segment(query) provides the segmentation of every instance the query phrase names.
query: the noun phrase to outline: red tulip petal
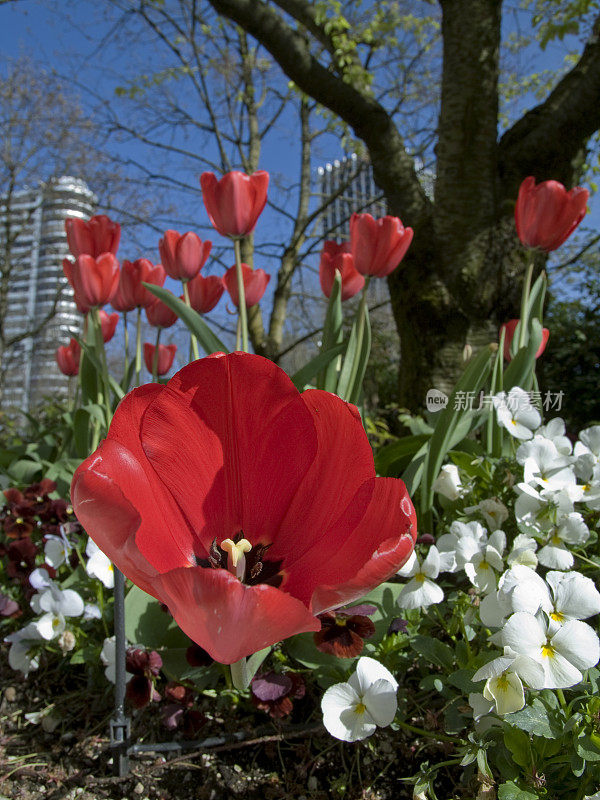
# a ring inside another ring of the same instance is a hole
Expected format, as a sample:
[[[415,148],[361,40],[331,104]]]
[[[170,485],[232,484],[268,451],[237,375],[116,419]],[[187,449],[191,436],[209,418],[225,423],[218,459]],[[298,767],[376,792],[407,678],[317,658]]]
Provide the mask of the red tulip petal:
[[[190,280],[198,274],[202,265],[203,249],[202,243],[196,233],[188,232],[179,239],[176,248],[176,263],[180,279]]]
[[[131,502],[142,517],[142,523],[136,535],[136,543],[145,558],[161,571],[193,563],[196,549],[203,556],[204,551],[177,505],[148,462],[140,441],[140,431],[144,412],[164,392],[164,387],[157,384],[149,384],[129,393],[119,405],[112,421],[104,447],[102,463],[94,469],[117,482],[126,498],[131,498]],[[92,455],[78,470],[83,470],[93,457]],[[108,447],[109,442],[114,443],[115,447]]]
[[[364,431],[358,410],[335,395],[319,390],[309,390],[300,395],[312,417],[317,435],[318,449],[313,462],[303,480],[301,490],[294,498],[280,527],[268,557],[274,559],[285,558],[285,565],[298,558],[322,539],[328,528],[338,520],[363,484],[375,476],[373,454]],[[356,511],[358,522],[366,508],[366,500]]]
[[[140,515],[123,494],[115,482],[110,478],[96,472],[92,469],[83,469],[76,472],[71,489],[72,502],[78,519],[90,536],[100,548],[123,573],[137,585],[152,596],[157,596],[154,584],[158,572],[142,555],[136,545],[135,534],[141,523]]]
[[[329,594],[332,590],[341,598],[339,606],[357,599],[396,572],[412,551],[416,537],[416,515],[403,482],[393,478],[373,478],[363,484],[345,511],[318,542],[286,570],[288,577],[282,588],[307,603],[316,587],[323,585]],[[321,596],[317,595],[318,604],[313,597],[313,613],[319,613],[325,609]],[[361,519],[356,519],[356,513],[361,513]],[[326,607],[337,607],[333,604]]]
[[[315,456],[317,446],[314,424],[303,400],[285,373],[274,364],[260,357],[235,353],[227,356],[199,360],[187,366],[173,377],[161,395],[148,409],[142,422],[143,447],[158,477],[169,490],[206,547],[215,536],[219,542],[241,531],[254,544],[272,541]]]
[[[312,597],[310,608],[316,614],[353,602],[395,574],[408,559],[413,550],[417,534],[416,513],[402,482],[395,479],[376,478],[374,482],[374,489],[368,510],[360,524],[343,546],[344,556],[360,549],[364,554],[378,538],[375,548],[352,578],[342,581],[334,570],[330,570],[329,586],[325,584],[317,586]]]
[[[178,624],[189,637],[208,652],[216,661],[229,664],[296,633],[320,630],[320,623],[301,602],[276,588],[263,584],[247,587],[225,570],[199,567],[179,569],[161,575],[158,581],[161,600],[166,603]]]

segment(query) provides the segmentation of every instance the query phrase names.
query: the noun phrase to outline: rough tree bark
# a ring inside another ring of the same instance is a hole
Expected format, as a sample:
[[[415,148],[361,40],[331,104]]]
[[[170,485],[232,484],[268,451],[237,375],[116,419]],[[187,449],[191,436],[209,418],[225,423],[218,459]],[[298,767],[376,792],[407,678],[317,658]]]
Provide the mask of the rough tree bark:
[[[390,115],[363,86],[349,81],[342,65],[337,65],[335,43],[307,0],[208,0],[216,11],[238,23],[270,52],[286,74],[300,89],[345,121],[368,148],[376,182],[387,199],[389,211],[415,230],[415,238],[402,267],[389,278],[393,310],[401,342],[400,403],[414,410],[422,406],[427,388],[450,389],[460,369],[463,346],[468,342],[476,346],[495,338],[499,322],[516,315],[526,255],[516,242],[513,219],[514,203],[520,182],[530,173],[539,180],[555,178],[572,187],[589,138],[600,126],[600,44],[596,35],[588,42],[577,64],[562,78],[544,102],[524,115],[499,140],[497,129],[501,0],[441,0],[443,47],[442,89],[437,146],[437,176],[433,202],[428,199],[420,186],[412,160]],[[310,36],[330,55],[332,63],[324,66],[310,50]]]

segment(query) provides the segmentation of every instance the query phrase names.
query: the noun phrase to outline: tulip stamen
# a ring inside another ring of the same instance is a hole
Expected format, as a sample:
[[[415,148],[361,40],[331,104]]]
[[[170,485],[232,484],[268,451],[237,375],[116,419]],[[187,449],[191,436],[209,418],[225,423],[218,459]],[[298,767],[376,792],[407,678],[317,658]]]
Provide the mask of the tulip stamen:
[[[229,538],[222,540],[220,548],[228,554],[227,563],[227,569],[240,580],[244,579],[246,567],[246,560],[245,553],[247,553],[252,549],[252,545],[247,539],[243,538],[236,542]]]

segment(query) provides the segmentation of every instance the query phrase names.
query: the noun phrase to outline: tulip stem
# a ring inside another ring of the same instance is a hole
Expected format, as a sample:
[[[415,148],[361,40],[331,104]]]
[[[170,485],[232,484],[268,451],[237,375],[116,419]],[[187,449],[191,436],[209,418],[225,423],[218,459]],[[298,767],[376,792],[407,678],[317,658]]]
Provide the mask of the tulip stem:
[[[162,328],[159,326],[157,329],[157,333],[155,349],[153,354],[152,367],[152,382],[154,383],[158,382],[157,371],[158,366],[159,348],[160,339]]]
[[[194,360],[198,360],[199,356],[198,343],[195,335],[192,332],[190,335],[190,340],[191,348]],[[189,308],[191,307],[188,288],[186,280],[182,281],[183,289],[184,301]]]
[[[240,317],[238,316],[236,328],[236,351],[240,351],[241,341],[241,326]]]
[[[371,276],[367,275],[365,281],[357,314],[357,320],[356,345],[354,359],[352,365],[351,375],[348,384],[350,391],[350,396],[344,397],[347,402],[357,403],[360,395],[361,386],[354,386],[359,369],[360,363],[360,355],[362,350],[365,331],[365,314],[367,299],[367,295]]]
[[[245,657],[231,664],[230,667],[233,686],[239,691],[247,691],[250,681],[247,668],[247,661]]]
[[[523,288],[521,304],[520,330],[518,346],[520,350],[526,343],[526,335],[528,324],[527,308],[530,292],[534,265],[532,259],[528,266],[524,283]]]
[[[141,307],[138,307],[138,311],[136,327],[136,359],[135,363],[136,379],[136,386],[140,386],[141,376],[142,357],[141,338],[141,317],[142,311]]]
[[[241,255],[241,248],[239,239],[234,239],[234,247],[236,267],[236,273],[238,288],[238,310],[241,329],[242,347],[242,351],[247,353],[249,352],[248,341],[248,332],[247,313],[245,295],[245,288],[243,278]]]
[[[95,336],[96,354],[99,356],[102,373],[103,393],[102,391],[106,414],[106,426],[108,430],[112,417],[112,411],[110,401],[110,386],[108,376],[108,366],[106,356],[98,307],[93,307],[91,310]]]
[[[124,336],[124,376],[126,376],[128,371],[128,356],[129,340],[129,336],[127,324],[127,312],[123,312]]]

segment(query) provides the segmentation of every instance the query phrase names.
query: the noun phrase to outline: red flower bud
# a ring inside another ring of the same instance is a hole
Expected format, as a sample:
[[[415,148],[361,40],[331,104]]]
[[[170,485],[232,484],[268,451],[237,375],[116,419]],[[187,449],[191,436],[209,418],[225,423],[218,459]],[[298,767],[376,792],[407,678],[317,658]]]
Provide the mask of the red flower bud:
[[[79,310],[86,312],[92,307],[98,307],[110,302],[116,292],[119,279],[119,263],[112,253],[106,252],[95,258],[89,255],[80,255],[73,265],[68,259],[63,259],[63,270],[72,287]]]
[[[504,357],[506,361],[511,361],[512,356],[510,351],[516,328],[519,322],[519,319],[512,319],[502,325],[500,329],[500,333],[505,329],[504,350]],[[542,328],[542,340],[535,357],[539,358],[544,351],[549,337],[549,330],[546,328]]]
[[[210,221],[221,235],[233,238],[240,238],[247,235],[253,231],[258,219],[266,204],[269,175],[267,171],[258,171],[250,176],[238,171],[232,171],[224,175],[219,181],[213,173],[206,172],[201,175],[200,180],[204,202]]]
[[[399,218],[391,216],[386,216],[376,220],[369,214],[354,214],[350,218],[350,233],[351,251],[354,257],[354,267],[360,274],[381,277],[385,277],[395,270],[404,257],[412,240],[413,232],[412,228],[405,228]]]
[[[246,264],[242,263],[242,269],[244,285],[246,307],[249,308],[257,304],[263,296],[271,277],[264,270],[260,269],[254,270]],[[222,280],[224,286],[227,290],[235,306],[238,307],[239,301],[237,277],[235,265],[227,270]]]
[[[562,184],[553,180],[542,182],[536,186],[534,177],[529,176],[521,184],[515,208],[515,220],[518,237],[524,245],[532,248],[537,247],[547,252],[557,249],[571,234],[585,216],[589,192],[580,186],[567,191]]]
[[[95,258],[106,252],[116,255],[120,239],[120,225],[105,215],[98,215],[93,217],[88,221],[76,218],[66,219],[65,224],[68,245],[71,252],[75,257],[82,255],[89,255]]]
[[[71,338],[68,346],[60,346],[56,352],[56,361],[62,373],[68,376],[74,376],[78,374],[79,370],[79,366],[81,349],[79,343],[73,338]]]
[[[165,345],[159,344],[158,348],[157,369],[157,375],[161,376],[169,372],[173,363],[175,353],[177,349],[176,345]],[[144,343],[144,359],[147,370],[151,373],[153,372],[153,363],[156,346],[149,343]]]
[[[153,302],[145,306],[145,309],[148,322],[155,327],[167,328],[172,326],[178,319],[177,315],[165,304],[157,298],[154,298]]]
[[[330,297],[335,277],[336,270],[340,272],[342,281],[341,296],[342,302],[354,296],[363,288],[365,281],[364,277],[355,269],[349,243],[338,244],[334,241],[326,241],[322,251],[319,270],[321,288],[326,297]]]
[[[222,280],[216,276],[209,276],[205,278],[200,273],[196,277],[189,281],[188,286],[189,297],[192,308],[201,314],[205,314],[212,310],[218,303],[225,289]]]
[[[119,314],[115,313],[107,314],[102,308],[99,312],[101,327],[103,342],[106,343],[110,341],[114,336],[119,319]]]
[[[188,232],[182,235],[173,230],[167,230],[159,242],[159,249],[162,263],[167,275],[173,279],[185,281],[190,280],[197,275],[208,259],[212,246],[212,242],[208,241],[203,242],[194,232]]]
[[[145,306],[157,299],[141,284],[144,282],[163,287],[166,276],[166,272],[160,263],[155,266],[148,259],[142,258],[132,262],[127,260],[123,261],[120,276],[118,289],[112,301],[112,306],[118,311],[127,312],[139,307]]]

